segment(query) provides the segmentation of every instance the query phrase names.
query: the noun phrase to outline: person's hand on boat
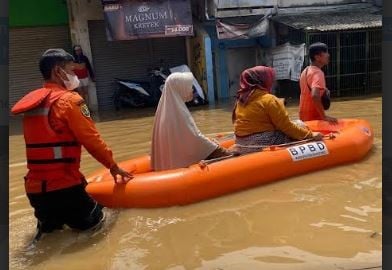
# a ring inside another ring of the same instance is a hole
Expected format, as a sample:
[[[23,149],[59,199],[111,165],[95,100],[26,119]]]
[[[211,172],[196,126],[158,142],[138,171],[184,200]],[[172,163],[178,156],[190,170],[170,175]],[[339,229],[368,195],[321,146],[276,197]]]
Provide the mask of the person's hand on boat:
[[[328,123],[336,124],[338,123],[338,119],[330,116],[325,115],[324,120],[330,122]]]
[[[127,172],[122,169],[116,164],[111,169],[110,167],[110,172],[113,177],[115,183],[117,184],[118,182],[118,175],[121,177],[122,183],[126,183],[127,182],[133,178],[133,176],[132,174]]]
[[[313,139],[318,141],[323,139],[323,134],[319,132],[312,132],[312,137]]]

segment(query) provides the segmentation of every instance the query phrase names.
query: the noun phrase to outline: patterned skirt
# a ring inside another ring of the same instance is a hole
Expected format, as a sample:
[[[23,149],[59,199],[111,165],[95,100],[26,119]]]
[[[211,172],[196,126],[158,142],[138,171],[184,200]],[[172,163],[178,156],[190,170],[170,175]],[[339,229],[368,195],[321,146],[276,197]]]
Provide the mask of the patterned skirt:
[[[295,141],[282,132],[280,131],[265,131],[267,132],[256,133],[248,136],[242,137],[235,137],[235,145],[233,146],[234,150],[242,154],[250,153],[260,151],[266,146],[272,145],[276,145],[288,143]],[[293,120],[292,122],[301,127],[306,128],[305,123],[300,120]]]
[[[280,131],[268,131],[254,134],[244,137],[236,137],[235,140],[234,150],[242,154],[250,153],[260,151],[266,146],[282,144],[292,142],[293,140],[282,132]]]

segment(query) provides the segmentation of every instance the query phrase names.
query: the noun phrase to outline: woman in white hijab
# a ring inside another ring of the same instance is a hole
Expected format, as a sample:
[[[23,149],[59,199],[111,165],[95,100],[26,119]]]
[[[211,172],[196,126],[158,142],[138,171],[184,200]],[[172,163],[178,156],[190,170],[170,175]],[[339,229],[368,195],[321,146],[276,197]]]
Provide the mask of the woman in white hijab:
[[[193,96],[192,86],[193,82],[193,75],[189,72],[183,73],[172,73],[166,80],[164,88],[156,112],[153,130],[151,156],[151,165],[153,170],[158,171],[178,168],[187,167],[201,160],[231,155],[228,151],[204,136],[197,127],[185,103],[192,100]]]

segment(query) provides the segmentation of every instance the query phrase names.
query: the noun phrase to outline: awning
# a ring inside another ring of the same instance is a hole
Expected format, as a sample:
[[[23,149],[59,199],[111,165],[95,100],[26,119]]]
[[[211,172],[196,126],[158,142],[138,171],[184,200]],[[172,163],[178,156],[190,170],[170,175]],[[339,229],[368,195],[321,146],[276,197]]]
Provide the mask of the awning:
[[[269,10],[262,16],[256,16],[240,17],[232,18],[216,19],[216,28],[218,39],[244,39],[255,38],[263,36],[268,32],[270,19],[274,11],[275,10]]]
[[[315,31],[319,31],[323,32],[327,31],[348,30],[372,28],[378,28],[382,27],[382,12],[378,9],[374,8],[372,9],[361,9],[342,12],[337,11],[333,12],[307,13],[307,14],[278,15],[270,19],[276,22],[283,24],[296,29],[310,32]]]

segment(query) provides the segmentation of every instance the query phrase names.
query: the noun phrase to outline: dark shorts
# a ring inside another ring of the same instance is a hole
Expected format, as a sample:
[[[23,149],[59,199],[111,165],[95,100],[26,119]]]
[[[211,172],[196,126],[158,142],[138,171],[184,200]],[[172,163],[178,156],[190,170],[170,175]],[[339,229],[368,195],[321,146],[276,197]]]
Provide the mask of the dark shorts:
[[[34,214],[38,221],[38,229],[43,233],[51,232],[57,229],[62,229],[64,225],[68,225],[71,229],[85,230],[89,229],[100,223],[103,218],[102,206],[97,203],[89,196],[85,190],[85,184],[81,184],[70,188],[38,194],[27,194],[31,205],[35,210]]]

